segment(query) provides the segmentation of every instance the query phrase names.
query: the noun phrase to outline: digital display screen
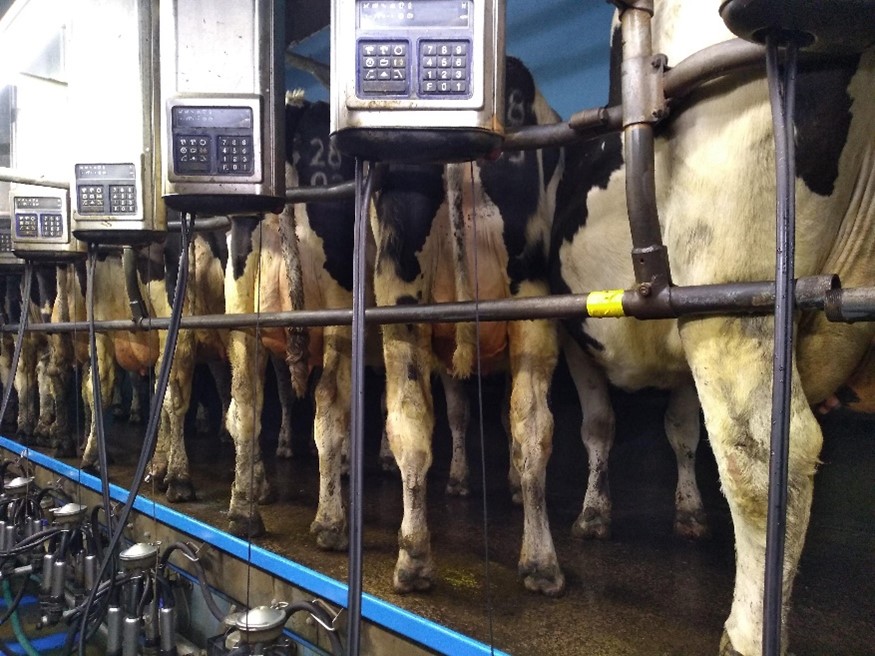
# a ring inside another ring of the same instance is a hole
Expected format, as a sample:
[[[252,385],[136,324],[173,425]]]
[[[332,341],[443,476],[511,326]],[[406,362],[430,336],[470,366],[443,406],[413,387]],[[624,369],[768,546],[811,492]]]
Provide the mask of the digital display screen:
[[[369,0],[358,0],[357,5],[358,9],[359,29],[366,30],[376,30],[388,28],[431,27],[469,28],[471,24],[472,0],[415,0],[403,1]]]
[[[220,128],[253,129],[253,118],[252,109],[248,107],[208,107],[174,106],[172,110],[172,120],[174,128]]]
[[[75,164],[75,172],[77,180],[86,179],[135,180],[135,168],[132,163],[112,164]]]
[[[61,208],[61,199],[56,197],[14,197],[14,205],[16,210],[29,209],[51,210],[52,209],[56,210]]]

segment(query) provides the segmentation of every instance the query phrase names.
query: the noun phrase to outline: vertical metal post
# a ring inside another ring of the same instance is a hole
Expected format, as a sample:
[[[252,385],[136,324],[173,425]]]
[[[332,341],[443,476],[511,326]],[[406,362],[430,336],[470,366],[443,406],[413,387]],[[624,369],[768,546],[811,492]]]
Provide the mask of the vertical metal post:
[[[624,156],[626,167],[626,195],[633,249],[632,254],[634,270],[640,296],[654,296],[669,286],[671,282],[666,249],[662,242],[656,203],[653,124],[665,116],[665,102],[662,84],[663,59],[652,54],[651,23],[653,8],[653,0],[626,0],[619,3],[623,46],[621,90],[622,94],[624,137]]]

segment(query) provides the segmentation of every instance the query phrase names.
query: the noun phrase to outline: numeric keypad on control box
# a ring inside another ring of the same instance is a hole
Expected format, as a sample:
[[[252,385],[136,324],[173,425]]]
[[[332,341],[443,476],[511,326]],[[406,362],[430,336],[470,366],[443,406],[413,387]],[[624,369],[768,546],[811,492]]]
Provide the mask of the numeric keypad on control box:
[[[470,84],[469,45],[468,40],[454,40],[452,41],[420,41],[419,47],[420,81],[420,94],[426,96],[440,95],[461,96],[468,96]]]

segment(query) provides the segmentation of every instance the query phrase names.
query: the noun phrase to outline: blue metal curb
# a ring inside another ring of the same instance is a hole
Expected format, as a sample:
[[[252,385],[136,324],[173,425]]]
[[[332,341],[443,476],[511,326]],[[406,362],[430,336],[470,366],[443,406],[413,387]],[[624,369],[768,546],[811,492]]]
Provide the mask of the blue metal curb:
[[[227,553],[297,587],[305,589],[339,607],[347,607],[347,586],[341,582],[213,527],[152,500],[138,495],[134,504],[134,509]],[[364,619],[403,636],[439,653],[463,656],[487,655],[509,656],[503,652],[365,592],[362,598],[362,615]],[[99,478],[33,450],[0,435],[0,447],[97,492],[101,492],[101,483]],[[118,485],[110,484],[110,498],[125,503],[129,492]]]

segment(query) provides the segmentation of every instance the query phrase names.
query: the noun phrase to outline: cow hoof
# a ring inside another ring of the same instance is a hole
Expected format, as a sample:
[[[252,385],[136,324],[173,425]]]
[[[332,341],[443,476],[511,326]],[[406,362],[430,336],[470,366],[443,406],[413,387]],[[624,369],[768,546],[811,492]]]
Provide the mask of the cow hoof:
[[[394,571],[393,584],[395,591],[400,594],[425,591],[431,589],[433,585],[433,564],[430,554],[419,558],[411,557],[406,550],[402,549],[399,553],[399,558]]]
[[[143,480],[146,485],[152,486],[156,489],[163,492],[167,490],[166,469],[157,469],[147,473]]]
[[[275,491],[269,486],[265,484],[264,488],[261,493],[258,497],[257,502],[260,505],[269,505],[274,503],[277,499],[277,495]]]
[[[290,446],[278,446],[276,450],[276,457],[283,459],[289,459],[293,458],[293,452]]]
[[[677,537],[690,540],[702,540],[710,537],[710,531],[704,511],[698,511],[696,512],[681,512],[676,514],[674,525],[674,532]]]
[[[310,532],[316,536],[316,541],[319,548],[328,551],[343,551],[347,549],[349,544],[347,528],[345,523],[337,524],[330,524],[314,521],[311,525]]]
[[[250,517],[244,516],[229,516],[228,523],[228,532],[237,537],[244,538],[254,538],[264,535],[266,531],[262,518],[257,514]]]
[[[172,503],[176,503],[192,501],[196,499],[195,490],[191,480],[187,479],[173,479],[164,481],[167,483],[166,496],[167,500]]]
[[[611,538],[611,520],[609,516],[602,515],[592,508],[587,508],[581,514],[572,526],[572,536],[576,538],[606,540]]]
[[[564,574],[556,563],[545,566],[539,566],[533,563],[529,564],[520,563],[519,569],[519,573],[524,585],[527,590],[545,595],[549,597],[558,597],[564,592],[565,584]]]
[[[451,477],[448,481],[446,488],[446,494],[450,496],[467,497],[470,495],[470,490],[467,479],[455,479]]]
[[[52,454],[53,458],[74,458],[77,454],[75,445],[72,441],[58,440],[53,440],[51,444]]]

